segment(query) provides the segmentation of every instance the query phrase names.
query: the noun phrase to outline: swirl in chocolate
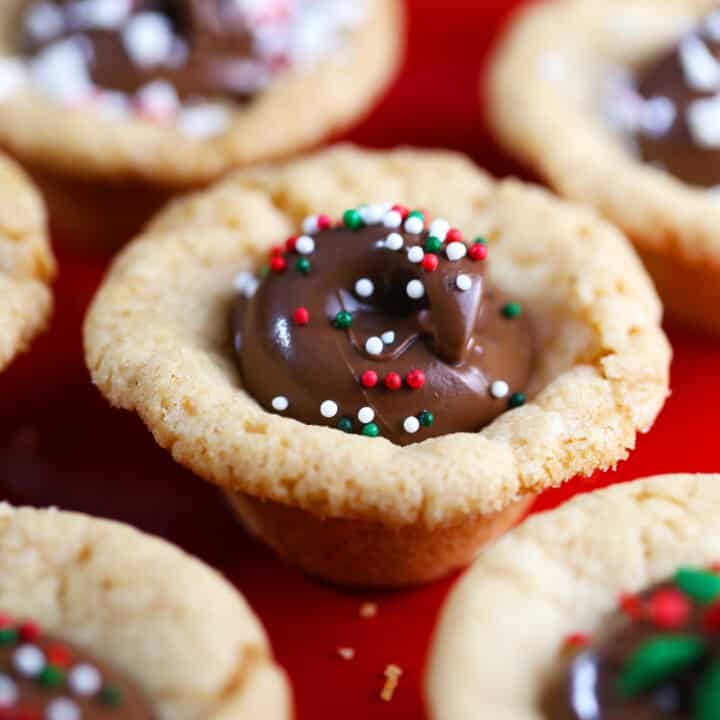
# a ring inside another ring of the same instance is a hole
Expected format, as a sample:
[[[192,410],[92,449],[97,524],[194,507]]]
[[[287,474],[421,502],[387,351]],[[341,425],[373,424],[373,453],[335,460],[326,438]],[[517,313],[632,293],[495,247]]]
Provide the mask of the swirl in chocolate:
[[[720,576],[713,572],[682,567],[670,581],[657,585],[642,594],[623,596],[620,610],[603,625],[597,639],[572,658],[567,679],[548,694],[547,716],[556,720],[657,720],[662,717],[683,720],[709,720],[720,717]]]
[[[303,236],[289,239],[286,250],[276,249],[270,261],[270,272],[261,282],[246,274],[239,277],[239,293],[233,309],[233,328],[237,357],[245,389],[265,408],[310,424],[320,424],[373,437],[380,435],[402,445],[449,433],[479,430],[507,409],[524,403],[524,390],[532,370],[534,349],[529,320],[518,303],[510,302],[487,281],[487,245],[481,240],[468,247],[459,232],[442,219],[426,224],[423,213],[388,204],[348,210],[338,226],[323,215],[306,219]]]
[[[156,716],[139,690],[123,676],[108,665],[93,658],[86,652],[42,631],[34,622],[17,621],[0,612],[0,718],[6,720],[154,720]]]

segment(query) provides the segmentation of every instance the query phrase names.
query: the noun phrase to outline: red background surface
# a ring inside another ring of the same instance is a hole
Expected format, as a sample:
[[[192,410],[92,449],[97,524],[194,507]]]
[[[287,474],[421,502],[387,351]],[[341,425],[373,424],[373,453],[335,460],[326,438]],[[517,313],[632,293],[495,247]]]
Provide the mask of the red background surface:
[[[391,593],[343,591],[314,582],[279,564],[269,552],[246,537],[233,520],[218,491],[175,465],[133,415],[110,409],[91,385],[82,361],[80,328],[83,312],[102,275],[107,260],[80,254],[59,241],[60,276],[56,286],[57,308],[51,330],[0,379],[0,497],[17,504],[53,505],[123,520],[170,539],[219,568],[240,587],[266,625],[278,657],[293,679],[299,720],[390,718],[406,720],[423,718],[420,683],[431,634],[440,606],[454,579],[415,590]],[[410,0],[410,51],[402,76],[377,111],[350,138],[370,145],[385,146],[402,143],[461,149],[497,174],[516,170],[492,144],[482,129],[482,112],[476,101],[477,78],[490,45],[515,2],[479,0]],[[714,471],[717,434],[714,408],[720,401],[720,389],[716,383],[720,343],[670,328],[676,355],[673,371],[673,395],[652,433],[639,440],[637,451],[617,471],[574,482],[539,499],[535,509],[546,509],[575,491],[664,471]],[[383,703],[377,698],[387,663],[398,663],[405,671],[392,703]],[[357,610],[363,601],[377,601],[380,612],[374,620],[360,620]],[[337,657],[338,646],[354,647],[355,659],[348,662]]]

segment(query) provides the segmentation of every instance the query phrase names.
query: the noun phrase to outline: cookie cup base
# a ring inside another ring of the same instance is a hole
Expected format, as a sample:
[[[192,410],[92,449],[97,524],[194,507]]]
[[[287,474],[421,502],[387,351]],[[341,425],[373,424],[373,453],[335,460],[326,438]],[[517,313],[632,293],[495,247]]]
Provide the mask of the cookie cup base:
[[[490,542],[508,530],[526,514],[535,499],[531,496],[516,502],[496,514],[472,516],[462,524],[429,529],[419,525],[395,527],[355,519],[321,518],[307,511],[272,501],[264,501],[242,492],[225,492],[227,498],[246,530],[270,546],[283,561],[312,576],[343,585],[374,588],[411,586],[434,581],[470,563],[481,546]]]

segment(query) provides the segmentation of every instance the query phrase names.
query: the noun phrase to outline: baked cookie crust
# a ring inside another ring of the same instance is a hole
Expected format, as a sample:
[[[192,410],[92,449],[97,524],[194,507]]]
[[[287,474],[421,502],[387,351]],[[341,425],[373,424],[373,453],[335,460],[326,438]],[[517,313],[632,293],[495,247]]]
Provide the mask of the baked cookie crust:
[[[720,505],[720,475],[674,475],[651,478],[576,497],[558,510],[534,517],[482,555],[457,586],[444,609],[437,629],[427,679],[428,704],[432,720],[465,720],[481,717],[485,720],[544,720],[539,700],[548,683],[562,667],[561,650],[565,638],[573,632],[593,633],[605,616],[617,608],[618,597],[624,592],[636,592],[667,578],[681,565],[707,566],[720,556],[720,529],[716,520]]]
[[[600,3],[589,0],[553,0],[531,5],[520,11],[498,50],[490,72],[488,110],[491,123],[502,142],[565,197],[593,206],[631,237],[656,282],[669,315],[684,324],[720,334],[720,295],[715,288],[720,272],[720,240],[717,229],[720,218],[720,204],[713,193],[687,184],[637,158],[608,120],[604,105],[612,76],[622,69],[634,69],[674,42],[715,4],[709,0],[616,0]]]
[[[142,688],[162,720],[248,720],[256,718],[283,720],[292,716],[288,683],[282,671],[274,664],[264,631],[244,599],[217,572],[168,543],[118,523],[67,512],[12,507],[0,503],[0,608],[7,612],[37,620],[42,626],[120,668]]]
[[[52,297],[49,285],[55,273],[55,263],[47,237],[45,211],[39,196],[26,177],[16,165],[4,156],[0,156],[0,370],[6,367],[16,354],[27,349],[33,337],[46,327],[52,308]]]
[[[472,518],[491,516],[575,475],[613,466],[634,446],[637,431],[648,431],[667,396],[670,349],[660,327],[660,304],[644,271],[625,238],[589,211],[568,206],[542,190],[511,181],[496,183],[458,154],[409,150],[371,153],[344,145],[286,165],[240,171],[208,191],[174,202],[115,261],[85,320],[86,359],[95,383],[113,405],[136,411],[177,461],[229,491],[303,510],[317,517],[381,524],[388,532],[412,526],[429,530],[462,526]],[[406,447],[309,425],[263,411],[243,390],[230,344],[228,317],[234,275],[257,267],[271,245],[292,234],[304,216],[322,211],[338,215],[347,207],[390,198],[428,209],[432,217],[448,217],[469,236],[484,235],[490,241],[492,282],[527,307],[537,330],[540,358],[530,386],[528,405],[500,417],[481,432],[452,434]]]

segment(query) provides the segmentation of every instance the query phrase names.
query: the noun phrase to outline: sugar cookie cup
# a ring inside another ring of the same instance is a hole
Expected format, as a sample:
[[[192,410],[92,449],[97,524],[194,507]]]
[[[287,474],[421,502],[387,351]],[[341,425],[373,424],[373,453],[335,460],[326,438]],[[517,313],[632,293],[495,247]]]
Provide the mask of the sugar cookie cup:
[[[13,507],[0,503],[0,611],[20,619],[33,619],[41,629],[87,652],[123,673],[142,690],[158,720],[243,720],[262,717],[271,720],[289,720],[292,716],[290,693],[286,677],[273,660],[264,631],[242,596],[216,572],[168,543],[118,523],[67,512]]]
[[[629,148],[627,140],[608,120],[607,92],[619,73],[639,68],[671,46],[715,4],[704,0],[630,0],[626,2],[596,3],[580,0],[555,0],[521,9],[496,53],[487,84],[489,118],[501,142],[568,199],[590,205],[629,235],[657,285],[669,317],[680,324],[716,334],[720,333],[720,294],[717,280],[720,275],[720,242],[717,231],[720,215],[718,197],[704,188],[693,186],[642,160]]]
[[[287,164],[239,172],[208,191],[173,203],[116,259],[85,320],[86,360],[95,384],[113,405],[136,411],[162,446],[201,477],[225,489],[245,526],[289,561],[313,575],[352,585],[397,586],[430,581],[466,564],[480,546],[515,522],[537,493],[577,475],[613,466],[633,448],[637,432],[649,430],[667,395],[670,348],[660,326],[660,304],[643,269],[624,237],[588,211],[568,206],[541,190],[512,181],[496,183],[458,154],[420,151],[369,152],[343,146]],[[235,362],[228,324],[235,275],[259,266],[270,247],[293,233],[304,216],[325,211],[335,216],[365,200],[398,197],[433,216],[450,218],[470,236],[485,235],[493,258],[490,275],[496,286],[519,300],[531,315],[539,350],[525,406],[505,413],[480,432],[455,433],[407,446],[299,422],[265,411],[245,391]]]
[[[130,239],[169,198],[181,192],[202,187],[233,168],[273,158],[291,155],[349,127],[365,115],[393,78],[401,60],[403,44],[403,20],[400,0],[368,0],[365,20],[344,37],[342,49],[310,66],[288,72],[276,78],[248,104],[224,103],[231,117],[226,130],[207,138],[190,137],[176,129],[140,120],[133,116],[118,120],[94,111],[87,105],[62,105],[28,86],[0,102],[0,144],[20,160],[44,192],[53,227],[65,238],[90,246],[113,247]],[[0,6],[0,60],[17,55],[19,17],[23,0],[8,0]]]

